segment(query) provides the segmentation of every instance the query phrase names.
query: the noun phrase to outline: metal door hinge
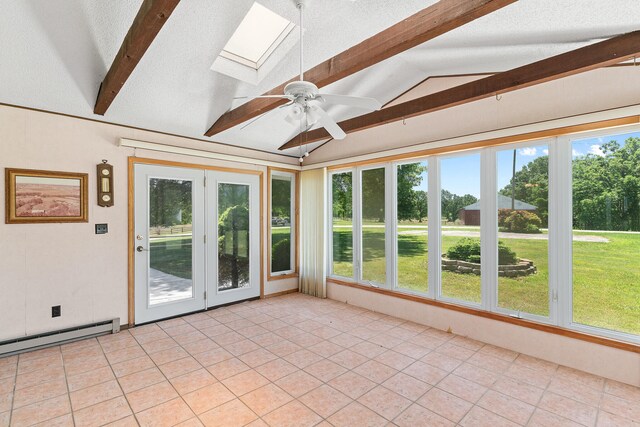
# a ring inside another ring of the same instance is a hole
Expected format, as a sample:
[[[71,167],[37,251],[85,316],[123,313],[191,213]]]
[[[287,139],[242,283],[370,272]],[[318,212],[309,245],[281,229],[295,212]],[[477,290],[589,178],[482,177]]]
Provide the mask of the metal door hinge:
[[[205,188],[207,184],[207,179],[205,175],[203,183],[204,185]]]

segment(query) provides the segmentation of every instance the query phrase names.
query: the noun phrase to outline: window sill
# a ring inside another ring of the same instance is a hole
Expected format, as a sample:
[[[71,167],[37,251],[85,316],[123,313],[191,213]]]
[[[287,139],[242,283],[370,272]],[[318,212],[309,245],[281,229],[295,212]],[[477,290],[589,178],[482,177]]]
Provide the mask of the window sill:
[[[332,278],[327,278],[327,282],[342,286],[350,287],[376,293],[451,310],[525,327],[584,341],[640,354],[640,345],[576,331],[556,326],[513,317],[505,315],[432,299],[426,297],[403,293],[386,289],[373,287],[353,282]]]
[[[268,282],[276,281],[281,280],[293,278],[296,278],[300,275],[296,272],[292,273],[278,275],[274,275],[268,274],[267,279]]]

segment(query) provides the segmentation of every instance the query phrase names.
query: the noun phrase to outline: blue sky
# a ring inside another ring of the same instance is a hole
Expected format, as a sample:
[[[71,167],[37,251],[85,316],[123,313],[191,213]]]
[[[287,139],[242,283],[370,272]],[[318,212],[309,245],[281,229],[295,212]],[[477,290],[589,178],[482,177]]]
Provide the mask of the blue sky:
[[[465,194],[470,194],[478,198],[480,195],[480,154],[473,154],[456,157],[441,159],[441,188],[450,192],[461,196]]]
[[[640,137],[640,132],[635,132],[633,133],[629,133],[614,135],[603,137],[591,138],[574,141],[572,145],[573,157],[582,156],[588,154],[602,155],[600,147],[602,144],[613,140],[617,141],[622,147],[625,140],[631,137]]]
[[[497,183],[498,189],[504,188],[511,180],[513,173],[513,149],[506,149],[508,150],[499,151],[497,157]],[[516,172],[521,170],[525,166],[537,158],[548,155],[548,145],[538,145],[534,146],[516,149]]]
[[[480,192],[480,154],[472,154],[449,158],[441,160],[441,183],[443,189],[458,195],[470,194],[479,198]],[[582,156],[588,154],[602,155],[601,144],[616,139],[622,146],[628,137],[640,137],[640,132],[635,132],[604,137],[590,138],[576,141],[572,143],[573,157]],[[498,152],[497,159],[497,177],[498,189],[502,188],[509,183],[512,175],[513,149],[506,149]],[[516,171],[539,157],[548,155],[548,145],[535,145],[528,147],[516,149]],[[424,172],[422,183],[414,189],[427,191],[427,176]]]

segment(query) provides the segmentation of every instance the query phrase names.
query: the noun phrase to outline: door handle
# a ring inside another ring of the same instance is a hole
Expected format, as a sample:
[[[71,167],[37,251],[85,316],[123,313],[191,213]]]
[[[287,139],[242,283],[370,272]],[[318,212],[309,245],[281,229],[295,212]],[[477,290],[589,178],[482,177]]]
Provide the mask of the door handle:
[[[148,249],[145,249],[141,246],[137,246],[136,249],[137,253],[138,252],[148,251]]]

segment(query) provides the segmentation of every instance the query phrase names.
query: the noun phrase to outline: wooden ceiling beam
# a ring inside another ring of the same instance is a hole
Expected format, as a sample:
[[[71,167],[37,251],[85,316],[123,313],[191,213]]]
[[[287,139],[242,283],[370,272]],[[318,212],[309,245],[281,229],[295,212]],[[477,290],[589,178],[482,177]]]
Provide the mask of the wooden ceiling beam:
[[[94,114],[104,115],[111,104],[163,26],[181,0],[144,0],[110,68],[101,84],[94,108]]]
[[[640,31],[635,31],[526,65],[418,98],[377,111],[340,122],[340,126],[347,134],[418,116],[535,85],[615,64],[640,55]],[[306,133],[303,137],[297,136],[278,149],[282,150],[331,138],[324,128],[319,128]]]
[[[517,1],[518,0],[440,0],[440,1],[331,58],[305,72],[305,80],[310,81],[320,88],[328,85],[416,46]],[[233,127],[284,104],[288,100],[260,98],[252,100],[222,115],[205,134],[209,137]],[[283,95],[286,84],[298,78],[293,78],[263,95]]]

